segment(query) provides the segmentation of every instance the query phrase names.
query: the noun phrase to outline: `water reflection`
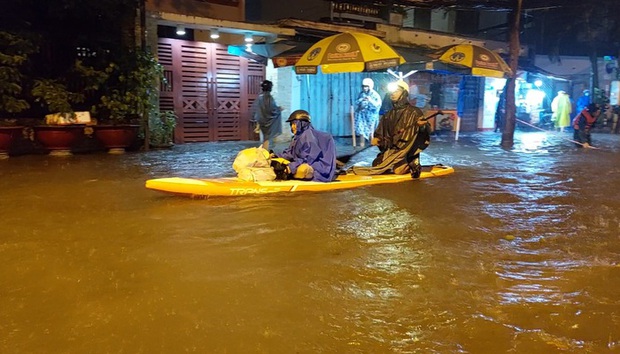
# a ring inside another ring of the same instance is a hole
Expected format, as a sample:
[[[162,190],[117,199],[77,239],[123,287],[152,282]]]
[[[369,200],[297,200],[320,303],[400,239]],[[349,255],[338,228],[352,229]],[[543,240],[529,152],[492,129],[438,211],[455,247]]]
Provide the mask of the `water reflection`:
[[[423,162],[455,165],[456,173],[448,177],[333,192],[245,198],[194,200],[156,193],[143,188],[145,179],[166,176],[201,177],[232,175],[231,165],[237,151],[254,144],[237,142],[178,146],[173,150],[123,155],[77,155],[63,160],[42,156],[23,156],[0,161],[0,247],[2,284],[0,288],[0,351],[4,353],[63,352],[108,352],[319,353],[615,353],[620,349],[619,263],[620,193],[616,185],[620,167],[617,135],[594,135],[599,150],[578,149],[565,140],[570,134],[517,134],[515,150],[502,150],[498,133],[463,134],[457,142],[450,136],[437,136],[423,155]],[[356,156],[354,163],[369,163],[377,152],[370,149]]]

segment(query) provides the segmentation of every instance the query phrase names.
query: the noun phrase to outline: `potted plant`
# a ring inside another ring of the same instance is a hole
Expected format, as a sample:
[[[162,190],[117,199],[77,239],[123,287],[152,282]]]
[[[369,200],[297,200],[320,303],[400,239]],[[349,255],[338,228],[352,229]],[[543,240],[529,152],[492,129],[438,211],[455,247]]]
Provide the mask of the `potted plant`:
[[[149,51],[138,51],[130,52],[121,60],[121,64],[111,63],[106,70],[108,77],[104,91],[101,96],[100,103],[94,106],[92,112],[99,122],[93,128],[96,137],[108,148],[110,153],[122,153],[137,139],[140,123],[147,125],[150,121],[147,116],[157,107],[158,101],[157,87],[163,78],[163,68]]]
[[[91,124],[89,111],[75,112],[74,107],[84,103],[87,93],[95,92],[106,79],[107,75],[105,71],[100,71],[84,65],[80,60],[76,60],[71,68],[61,79],[47,78],[41,78],[34,80],[34,84],[31,92],[36,102],[40,103],[50,114],[46,115],[44,122],[34,126],[35,138],[49,150],[52,155],[71,155],[71,147],[80,137],[84,136],[86,125]],[[80,92],[74,92],[68,89],[67,84],[70,79],[81,83]]]
[[[32,90],[32,94],[36,101],[47,107],[47,110],[53,114],[47,115],[43,124],[39,124],[33,127],[36,141],[40,142],[44,147],[50,151],[50,155],[57,156],[62,156],[71,155],[71,149],[74,143],[83,135],[84,125],[77,124],[76,115],[72,108],[72,104],[76,103],[83,102],[85,96],[81,93],[74,93],[69,91],[64,83],[54,79],[37,79]]]
[[[12,33],[0,31],[0,158],[7,158],[12,145],[16,138],[20,136],[24,127],[18,124],[15,115],[26,110],[30,107],[29,103],[22,97],[23,91],[23,75],[19,69],[28,59],[29,55],[36,51],[36,49],[31,41]]]
[[[177,117],[174,111],[160,111],[150,115],[148,128],[150,133],[150,146],[156,148],[168,148],[174,146],[174,131],[177,121]]]
[[[24,126],[18,125],[17,124],[15,119],[2,119],[0,122],[0,159],[5,159],[9,157],[9,153],[13,145],[13,143],[22,133]]]

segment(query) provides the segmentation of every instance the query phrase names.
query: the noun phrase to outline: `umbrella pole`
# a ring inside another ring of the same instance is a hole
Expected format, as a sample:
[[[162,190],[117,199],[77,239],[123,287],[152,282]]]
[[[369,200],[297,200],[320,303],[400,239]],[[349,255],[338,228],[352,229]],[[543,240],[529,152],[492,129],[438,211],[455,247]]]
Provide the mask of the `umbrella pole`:
[[[460,117],[457,115],[455,115],[456,119],[455,137],[455,141],[457,141],[459,136],[461,121]]]
[[[354,117],[354,107],[352,104],[350,107],[350,118],[352,133],[352,144],[354,148],[356,145],[356,139]]]
[[[353,99],[354,101],[353,95],[351,79],[353,75],[349,74],[349,78],[350,84],[349,83],[350,93],[351,102],[350,107],[350,121],[352,133],[352,144],[354,148],[356,145],[356,134],[355,129],[354,114],[354,110]]]

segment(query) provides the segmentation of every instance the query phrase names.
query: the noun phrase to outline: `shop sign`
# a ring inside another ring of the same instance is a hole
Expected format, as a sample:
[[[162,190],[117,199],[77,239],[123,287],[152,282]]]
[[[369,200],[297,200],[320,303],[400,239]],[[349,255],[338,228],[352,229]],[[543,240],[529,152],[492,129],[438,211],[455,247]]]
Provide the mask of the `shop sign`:
[[[342,13],[361,16],[377,18],[381,19],[381,11],[380,7],[367,4],[363,5],[361,4],[339,3],[333,3],[333,13]]]

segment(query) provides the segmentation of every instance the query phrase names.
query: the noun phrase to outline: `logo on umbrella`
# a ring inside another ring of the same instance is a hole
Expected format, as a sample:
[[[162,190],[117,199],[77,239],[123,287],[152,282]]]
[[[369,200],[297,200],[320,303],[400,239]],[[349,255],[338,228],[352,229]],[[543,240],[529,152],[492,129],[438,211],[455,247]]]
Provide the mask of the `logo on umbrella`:
[[[321,48],[316,48],[310,52],[307,58],[310,61],[314,60],[319,54],[321,52]]]
[[[336,49],[336,51],[341,53],[348,52],[351,48],[351,47],[349,43],[341,43],[337,45],[335,49]]]
[[[455,62],[460,62],[464,60],[465,58],[465,54],[461,52],[454,52],[456,53],[451,54],[449,58],[450,58],[450,61]]]
[[[381,46],[375,43],[372,43],[371,48],[374,52],[379,53],[381,50]]]
[[[480,54],[479,57],[481,60],[486,61],[490,61],[491,59],[488,55],[484,54]]]

